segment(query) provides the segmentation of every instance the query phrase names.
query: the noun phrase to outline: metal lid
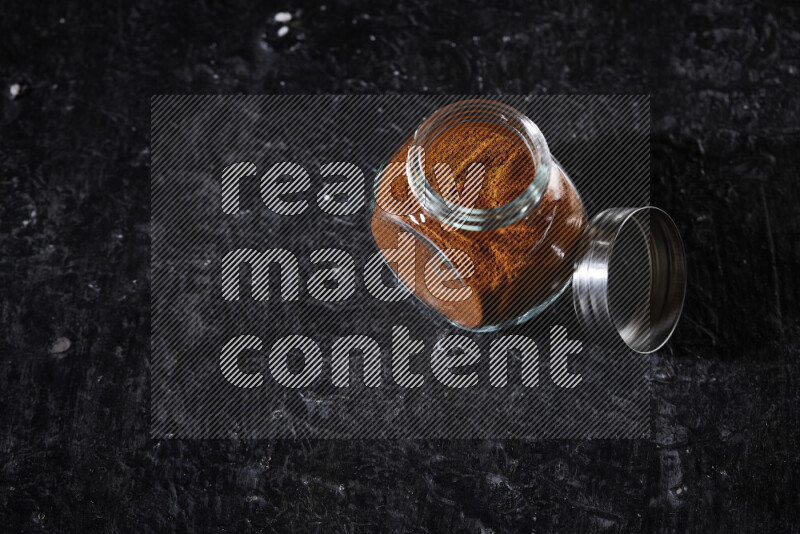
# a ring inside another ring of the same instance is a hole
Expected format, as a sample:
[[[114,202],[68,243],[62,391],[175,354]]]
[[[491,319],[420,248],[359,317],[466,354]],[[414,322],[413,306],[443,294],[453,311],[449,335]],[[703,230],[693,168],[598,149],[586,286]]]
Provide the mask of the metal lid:
[[[649,206],[641,208],[615,208],[604,211],[592,219],[584,241],[585,251],[574,268],[572,285],[574,310],[585,326],[601,335],[615,331],[629,348],[640,353],[651,353],[663,347],[674,331],[681,314],[686,290],[686,262],[682,241],[674,222],[663,210]]]

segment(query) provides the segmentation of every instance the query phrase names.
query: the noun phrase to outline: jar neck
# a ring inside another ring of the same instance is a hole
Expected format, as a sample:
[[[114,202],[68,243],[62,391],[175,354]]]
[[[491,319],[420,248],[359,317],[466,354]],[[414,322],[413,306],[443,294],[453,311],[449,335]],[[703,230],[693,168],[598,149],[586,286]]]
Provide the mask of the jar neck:
[[[411,192],[424,209],[447,225],[463,230],[478,231],[502,227],[518,221],[537,206],[548,187],[553,162],[545,139],[538,127],[526,116],[508,105],[486,100],[466,100],[447,106],[425,120],[416,131],[406,159],[406,174]],[[521,177],[531,182],[519,196],[504,205],[488,209],[481,209],[449,201],[441,196],[432,185],[431,177],[426,176],[425,154],[447,130],[456,127],[463,128],[473,122],[477,125],[482,123],[505,129],[520,140],[530,153],[533,163],[531,176]]]

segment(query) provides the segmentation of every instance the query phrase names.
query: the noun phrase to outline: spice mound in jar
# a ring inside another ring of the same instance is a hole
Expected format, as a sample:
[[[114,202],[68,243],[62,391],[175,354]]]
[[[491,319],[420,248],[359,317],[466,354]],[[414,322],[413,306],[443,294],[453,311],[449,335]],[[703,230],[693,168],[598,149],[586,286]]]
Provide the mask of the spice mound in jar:
[[[411,192],[405,164],[413,140],[406,141],[391,158],[377,178],[375,187],[376,205],[372,220],[373,236],[384,257],[403,283],[420,299],[458,325],[468,329],[483,330],[531,316],[558,294],[569,282],[586,221],[580,199],[572,183],[555,161],[550,161],[547,185],[540,199],[525,199],[524,195],[539,170],[531,148],[514,132],[500,125],[488,122],[473,121],[442,129],[425,148],[424,177],[428,187],[447,204],[480,212],[511,207],[520,215],[502,224],[472,225],[468,229],[432,210]]]

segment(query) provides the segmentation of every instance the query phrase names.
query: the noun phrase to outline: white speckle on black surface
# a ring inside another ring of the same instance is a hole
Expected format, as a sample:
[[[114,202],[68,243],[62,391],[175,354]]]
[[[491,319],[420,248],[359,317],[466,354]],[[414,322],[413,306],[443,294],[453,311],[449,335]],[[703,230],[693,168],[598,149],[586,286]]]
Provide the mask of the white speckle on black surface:
[[[52,344],[50,348],[50,354],[60,354],[65,352],[69,350],[71,346],[71,342],[68,338],[64,337],[58,337]]]

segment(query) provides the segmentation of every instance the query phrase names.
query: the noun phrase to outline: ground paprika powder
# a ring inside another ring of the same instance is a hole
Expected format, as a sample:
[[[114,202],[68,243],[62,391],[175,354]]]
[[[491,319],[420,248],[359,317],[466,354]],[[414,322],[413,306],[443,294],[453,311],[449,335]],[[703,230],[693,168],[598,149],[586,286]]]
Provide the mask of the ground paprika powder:
[[[372,233],[388,264],[417,297],[461,327],[474,330],[492,330],[529,319],[544,309],[568,287],[587,222],[580,197],[570,179],[550,154],[542,134],[529,118],[507,105],[485,100],[468,100],[444,107],[422,123],[413,136],[395,152],[376,179]],[[408,248],[398,254],[398,246]]]

